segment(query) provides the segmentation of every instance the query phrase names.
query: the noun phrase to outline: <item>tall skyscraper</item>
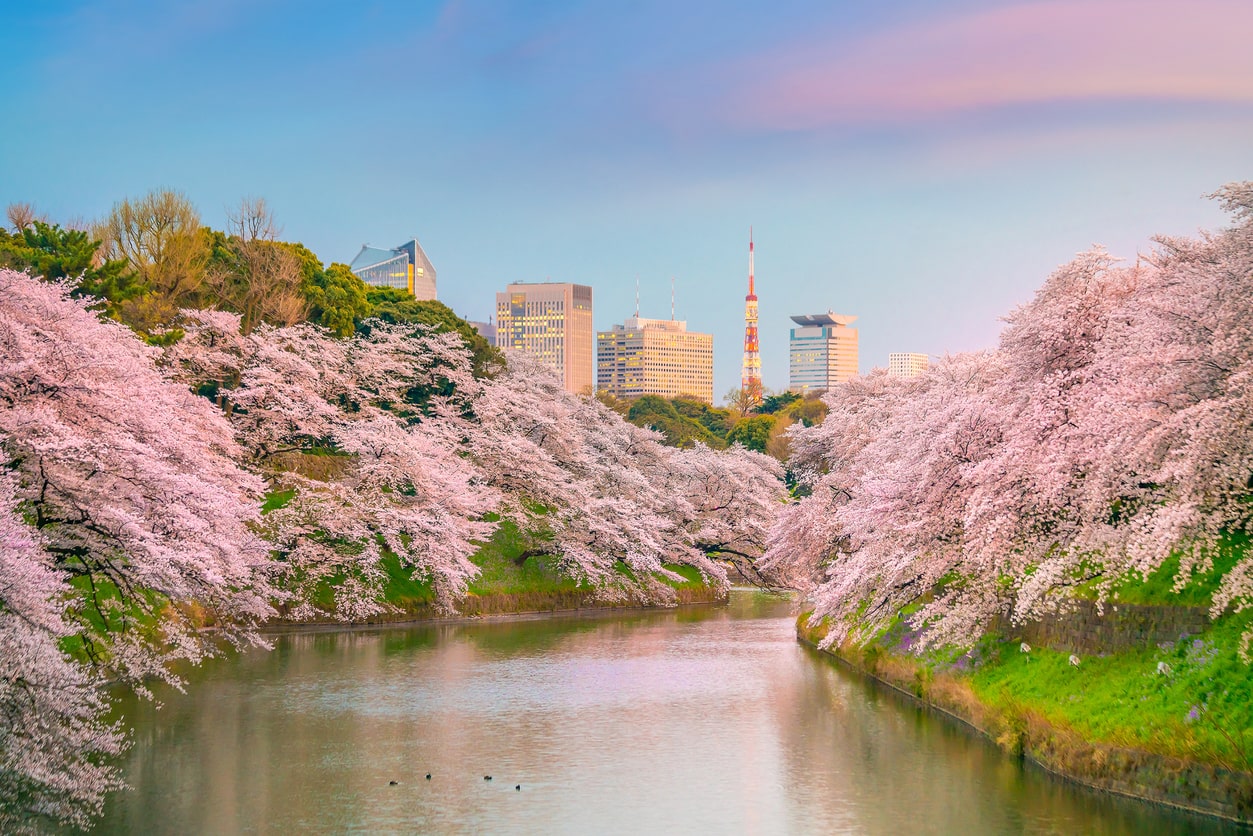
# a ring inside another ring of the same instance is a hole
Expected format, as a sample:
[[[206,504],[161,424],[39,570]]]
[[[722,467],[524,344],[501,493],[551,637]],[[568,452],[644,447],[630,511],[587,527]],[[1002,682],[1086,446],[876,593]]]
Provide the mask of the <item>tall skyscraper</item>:
[[[751,404],[761,403],[762,397],[761,362],[759,348],[758,323],[758,302],[754,286],[754,246],[750,227],[748,290],[746,297],[744,351],[742,369],[741,389],[745,392],[747,401]]]
[[[846,381],[858,374],[858,331],[848,327],[858,317],[841,315],[829,311],[825,314],[794,316],[790,318],[800,327],[791,329],[789,352],[790,367],[789,389],[802,395],[813,391],[828,390],[838,383]]]
[[[575,393],[591,393],[593,388],[594,340],[592,321],[592,289],[588,286],[566,283],[522,283],[509,284],[505,292],[496,294],[496,346],[523,351],[536,357],[562,376],[564,388]]]
[[[437,299],[436,271],[417,240],[414,238],[393,249],[381,249],[364,245],[349,266],[351,271],[369,285],[380,287],[388,287],[406,290],[419,300],[433,300]]]
[[[920,353],[890,353],[888,370],[891,377],[906,378],[917,377],[929,368],[929,355]]]
[[[640,318],[637,313],[623,324],[597,333],[597,389],[617,397],[632,398],[647,394],[669,397],[690,396],[712,404],[713,396],[713,335],[687,331],[685,321]]]

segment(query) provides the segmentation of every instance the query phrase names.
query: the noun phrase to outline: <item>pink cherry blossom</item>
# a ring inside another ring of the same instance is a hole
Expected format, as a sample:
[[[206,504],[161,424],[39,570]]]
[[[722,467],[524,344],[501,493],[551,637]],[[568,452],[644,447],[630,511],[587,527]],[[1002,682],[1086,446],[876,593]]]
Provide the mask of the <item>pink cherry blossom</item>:
[[[807,494],[779,518],[761,564],[812,590],[815,618],[831,618],[830,642],[875,631],[912,603],[914,625],[927,627],[922,642],[968,644],[999,619],[1021,622],[1073,607],[1076,586],[1091,586],[1102,603],[1119,579],[1154,572],[1172,555],[1182,555],[1177,585],[1209,566],[1226,533],[1249,531],[1253,464],[1253,184],[1227,186],[1216,196],[1237,218],[1232,228],[1195,239],[1160,238],[1155,252],[1122,266],[1100,249],[1079,256],[1050,277],[1031,302],[1013,311],[995,352],[947,357],[918,379],[896,382],[877,372],[827,394],[830,413],[822,426],[793,429],[791,468]],[[1244,557],[1225,576],[1213,603],[1213,615],[1253,606],[1253,557]]]

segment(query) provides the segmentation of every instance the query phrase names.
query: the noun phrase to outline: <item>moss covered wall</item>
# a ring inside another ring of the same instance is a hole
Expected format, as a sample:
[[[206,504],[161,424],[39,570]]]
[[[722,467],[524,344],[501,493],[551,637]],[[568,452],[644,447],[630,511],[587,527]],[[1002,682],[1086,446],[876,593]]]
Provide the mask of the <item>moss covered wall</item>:
[[[1092,601],[1073,601],[1073,611],[1047,617],[1038,622],[1022,625],[1006,632],[1017,635],[1031,644],[1084,655],[1093,655],[1154,646],[1201,633],[1210,626],[1207,610],[1200,607],[1122,604],[1106,604],[1102,613]]]

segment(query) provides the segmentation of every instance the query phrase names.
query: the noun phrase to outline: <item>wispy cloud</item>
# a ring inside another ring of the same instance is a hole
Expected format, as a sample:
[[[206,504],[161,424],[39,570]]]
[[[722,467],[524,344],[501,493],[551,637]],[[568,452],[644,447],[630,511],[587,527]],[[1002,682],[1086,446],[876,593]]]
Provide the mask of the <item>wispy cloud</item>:
[[[969,13],[960,17],[928,19],[856,39],[837,33],[779,46],[741,63],[722,65],[702,74],[699,83],[717,88],[710,99],[688,88],[683,98],[704,98],[710,108],[702,115],[717,124],[749,131],[800,131],[836,126],[902,124],[1001,108],[1095,102],[1160,102],[1253,105],[1253,51],[1248,48],[1253,28],[1253,5],[1244,0],[1053,0]]]

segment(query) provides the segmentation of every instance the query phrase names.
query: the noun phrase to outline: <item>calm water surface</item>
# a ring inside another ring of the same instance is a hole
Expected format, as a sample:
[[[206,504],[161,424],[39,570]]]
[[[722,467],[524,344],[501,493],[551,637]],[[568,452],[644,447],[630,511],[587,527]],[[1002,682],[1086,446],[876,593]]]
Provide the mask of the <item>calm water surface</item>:
[[[163,691],[160,711],[145,702],[124,707],[136,733],[125,771],[133,790],[111,796],[99,833],[792,833],[1115,834],[1221,832],[1215,824],[1080,790],[1013,763],[994,749],[873,688],[797,642],[788,602],[751,592],[736,592],[729,607],[585,617],[544,618],[282,635],[273,650],[217,661],[195,672],[185,695]]]

